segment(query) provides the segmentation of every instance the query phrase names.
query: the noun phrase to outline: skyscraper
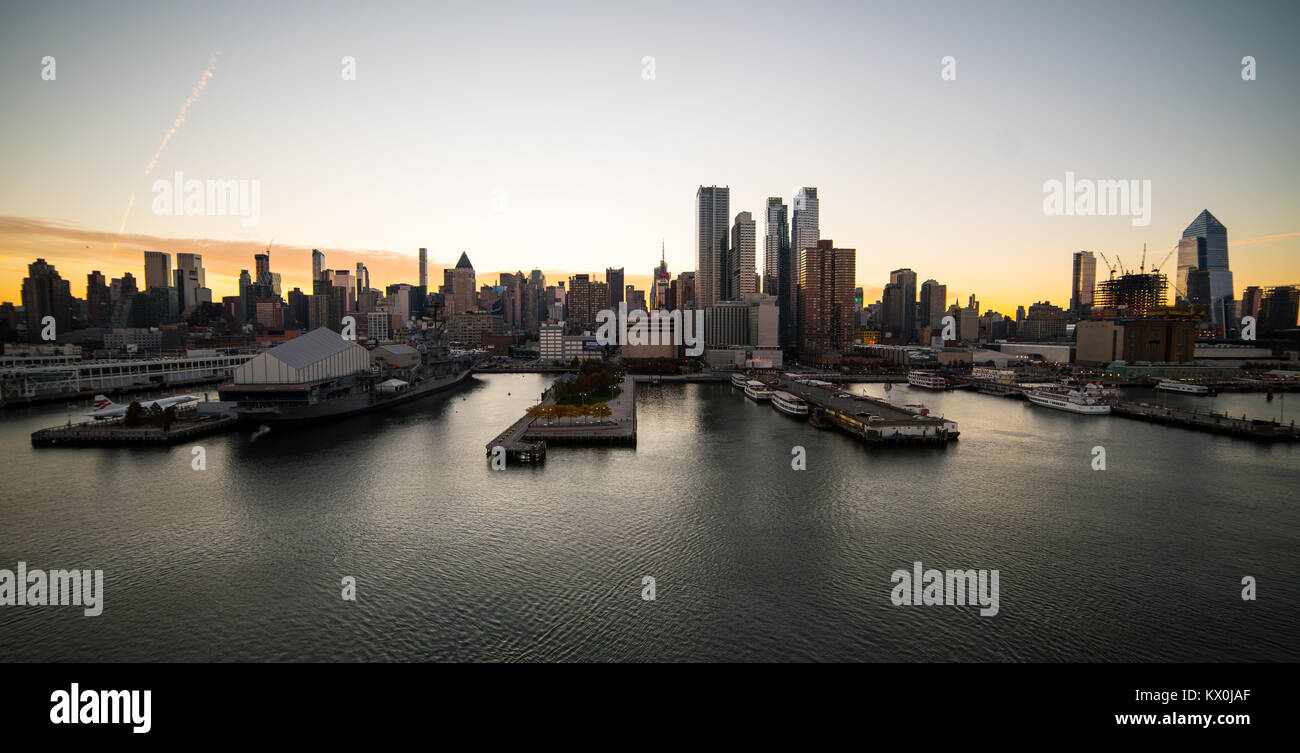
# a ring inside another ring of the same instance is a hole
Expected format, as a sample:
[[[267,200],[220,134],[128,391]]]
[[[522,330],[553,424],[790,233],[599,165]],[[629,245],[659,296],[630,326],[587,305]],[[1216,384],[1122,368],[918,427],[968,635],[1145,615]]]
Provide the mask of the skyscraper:
[[[886,309],[886,327],[894,337],[900,338],[905,344],[915,341],[916,336],[916,304],[917,300],[916,273],[908,268],[903,268],[890,273],[890,283],[898,285],[898,296],[895,301],[894,310]]]
[[[1235,326],[1235,306],[1233,300],[1233,280],[1229,265],[1227,234],[1226,227],[1206,209],[1202,211],[1185,230],[1179,244],[1178,279],[1175,284],[1176,300],[1181,283],[1186,302],[1205,309],[1205,319],[1219,335],[1225,334],[1225,327],[1229,329]],[[1191,279],[1193,272],[1200,272],[1201,285],[1194,284]],[[1197,289],[1197,295],[1192,294],[1192,288]]]
[[[269,258],[269,250],[267,253],[255,254],[255,282],[260,285],[271,285],[271,274]]]
[[[313,282],[320,281],[324,279],[323,275],[324,271],[324,254],[317,249],[313,249],[312,254],[312,278]]]
[[[791,251],[791,236],[787,206],[780,197],[768,197],[766,207],[764,292],[776,296],[778,301],[780,344],[783,349],[793,351],[797,346],[797,331],[796,310],[798,269],[795,258]]]
[[[728,258],[727,300],[743,300],[746,295],[757,293],[755,286],[756,241],[756,224],[750,212],[744,211],[736,215],[731,237],[731,246]]]
[[[475,271],[466,253],[463,252],[454,269],[449,270],[452,290],[452,301],[448,314],[454,314],[477,309],[477,296],[478,290],[476,286]]]
[[[419,286],[426,291],[428,290],[427,261],[427,249],[422,247],[418,251],[419,265]]]
[[[611,311],[618,311],[618,303],[624,302],[625,287],[624,276],[624,268],[606,268],[605,281],[609,288],[607,306]]]
[[[206,288],[206,275],[202,262],[202,255],[189,253],[177,253],[176,258],[177,264],[175,274],[180,309],[184,310],[205,302],[211,302],[211,291]]]
[[[695,289],[697,305],[703,309],[723,299],[725,266],[725,260],[729,253],[728,225],[729,221],[729,187],[710,187],[700,186],[697,192],[697,259]]]
[[[820,237],[818,193],[816,187],[801,187],[793,200],[793,216],[791,225],[790,260],[789,264],[792,271],[790,296],[793,315],[790,319],[792,326],[789,339],[791,348],[802,350],[802,328],[805,318],[800,297],[802,289],[799,280],[803,267],[803,254],[806,249],[817,247]]]
[[[853,318],[855,278],[855,249],[836,249],[832,240],[819,240],[815,247],[805,249],[802,254],[799,281],[802,316],[800,331],[801,339],[800,360],[806,363],[826,364],[838,362],[842,353],[852,345],[854,332]]]
[[[53,317],[56,325],[55,334],[58,338],[72,329],[72,299],[69,282],[62,279],[58,272],[41,257],[28,266],[29,274],[22,282],[21,294],[23,306],[27,316],[27,333],[29,342],[40,342],[45,325],[42,320],[47,316]]]
[[[171,257],[169,253],[164,252],[144,251],[144,277],[146,290],[157,287],[168,287],[172,286]]]
[[[1096,285],[1096,258],[1090,251],[1079,251],[1074,253],[1072,265],[1071,297],[1069,306],[1070,312],[1075,318],[1083,318],[1087,317],[1093,305],[1094,290]]]
[[[946,286],[931,279],[922,283],[920,291],[920,319],[918,323],[918,329],[927,327],[931,328],[933,334],[941,334],[943,318],[946,314],[947,307]]]
[[[661,241],[661,261],[654,269],[650,294],[651,298],[650,304],[652,310],[661,310],[669,308],[669,294],[671,282]]]

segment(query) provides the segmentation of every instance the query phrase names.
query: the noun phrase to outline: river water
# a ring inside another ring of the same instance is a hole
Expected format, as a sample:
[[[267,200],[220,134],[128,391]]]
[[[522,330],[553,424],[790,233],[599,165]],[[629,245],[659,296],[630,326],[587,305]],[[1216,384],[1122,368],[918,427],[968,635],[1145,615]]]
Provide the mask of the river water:
[[[103,615],[86,618],[78,607],[0,606],[0,661],[814,660],[921,661],[1297,661],[1300,630],[1300,446],[1265,444],[1111,417],[1078,416],[970,392],[932,393],[867,384],[850,389],[928,407],[960,423],[961,439],[945,448],[873,448],[754,403],[726,383],[637,386],[639,441],[635,448],[551,448],[545,465],[492,471],[483,445],[518,417],[552,379],[541,374],[479,375],[463,388],[389,411],[299,432],[233,433],[205,438],[206,471],[192,469],[192,445],[163,448],[32,448],[29,433],[65,421],[64,405],[11,409],[0,415],[0,567],[103,569]],[[985,618],[972,606],[894,606],[891,574],[918,561],[927,568],[998,570],[999,612]],[[1208,398],[1164,394],[1159,400],[1256,416],[1293,418],[1283,398],[1235,394]],[[1242,600],[1243,577],[1256,580],[1257,600]],[[347,575],[357,580],[355,602],[340,597]],[[790,467],[795,447],[803,448],[806,471]],[[1105,448],[1106,470],[1093,470],[1096,447]],[[643,599],[646,576],[654,579],[655,599]]]

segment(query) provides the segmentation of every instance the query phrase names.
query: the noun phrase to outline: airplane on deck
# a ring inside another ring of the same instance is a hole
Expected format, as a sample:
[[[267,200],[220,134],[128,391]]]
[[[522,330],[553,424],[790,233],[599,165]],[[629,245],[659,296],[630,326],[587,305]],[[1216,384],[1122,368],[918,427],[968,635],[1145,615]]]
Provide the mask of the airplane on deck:
[[[123,417],[130,404],[117,404],[108,399],[105,395],[97,394],[92,404],[93,410],[82,416],[97,419]],[[147,410],[156,406],[160,409],[164,410],[171,407],[199,401],[199,397],[191,395],[181,395],[149,401],[140,401],[141,407]]]

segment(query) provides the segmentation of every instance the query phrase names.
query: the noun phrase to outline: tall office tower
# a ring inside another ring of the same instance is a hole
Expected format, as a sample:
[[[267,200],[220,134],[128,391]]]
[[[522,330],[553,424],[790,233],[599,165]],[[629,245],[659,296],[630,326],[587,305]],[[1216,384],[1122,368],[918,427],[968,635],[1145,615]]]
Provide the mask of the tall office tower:
[[[780,344],[783,349],[792,352],[797,348],[797,280],[798,274],[797,259],[791,248],[791,233],[788,216],[788,207],[780,197],[768,197],[766,210],[765,261],[765,292],[776,296],[779,315]]]
[[[832,240],[819,240],[815,247],[805,249],[802,255],[799,282],[803,319],[800,329],[801,339],[800,360],[806,363],[828,364],[838,362],[842,353],[852,346],[854,333],[853,320],[853,299],[855,284],[855,250],[835,248]]]
[[[501,290],[502,310],[502,317],[508,331],[523,329],[523,301],[524,279],[522,272],[517,274],[509,273],[500,273],[499,278],[499,285]]]
[[[157,287],[168,287],[172,286],[171,261],[170,253],[162,252],[144,251],[144,277],[146,290]]]
[[[671,295],[676,310],[694,310],[699,308],[695,291],[695,271],[686,271],[679,274],[672,284]]]
[[[99,270],[93,270],[87,277],[86,308],[87,323],[92,327],[101,327],[108,319],[110,308],[110,294],[107,279]]]
[[[1025,307],[1021,305],[1017,307],[1016,318],[1017,327],[1022,326],[1026,318],[1026,314]]]
[[[1074,317],[1081,319],[1087,317],[1093,305],[1093,297],[1096,284],[1096,258],[1090,251],[1079,251],[1074,253],[1072,267],[1071,297],[1069,306],[1070,312]]]
[[[334,270],[331,278],[333,287],[342,290],[342,293],[334,293],[340,296],[341,310],[346,313],[356,311],[356,282],[350,270]]]
[[[723,299],[725,267],[725,261],[729,252],[729,187],[710,187],[700,186],[697,192],[697,260],[695,281],[696,301],[699,307],[706,308]]]
[[[780,279],[781,259],[788,249],[790,240],[788,221],[788,208],[780,197],[768,197],[766,209],[766,224],[764,242],[764,259],[762,293],[780,297]]]
[[[798,279],[802,269],[802,256],[805,249],[817,247],[820,239],[818,192],[815,187],[802,187],[793,199],[792,223],[791,221],[790,266],[792,273],[791,284],[792,330],[789,335],[792,347],[796,352],[802,349],[802,333],[801,329],[804,317],[799,298],[800,288]]]
[[[324,280],[324,254],[317,249],[313,249],[312,254],[312,282]]]
[[[926,281],[921,285],[920,300],[920,318],[918,322],[918,328],[929,327],[933,330],[941,331],[943,318],[947,309],[946,286],[932,279]]]
[[[897,327],[894,336],[901,338],[905,344],[915,341],[917,332],[916,321],[916,304],[917,300],[916,273],[908,268],[903,268],[890,273],[890,282],[899,285],[899,296],[896,307],[896,311],[887,313]]]
[[[477,297],[478,289],[476,285],[475,271],[466,253],[464,251],[453,269],[449,270],[452,293],[452,304],[448,313],[449,315],[477,309]]]
[[[55,336],[61,337],[71,330],[73,318],[72,310],[73,302],[69,282],[62,279],[56,269],[41,258],[28,265],[29,275],[22,281],[21,294],[22,301],[27,317],[27,333],[29,342],[41,342],[44,328],[43,317],[52,316],[55,321]]]
[[[969,295],[967,308],[975,312],[978,317],[980,305],[976,298],[975,294],[973,293]]]
[[[544,299],[546,284],[544,275],[540,270],[534,269],[530,273],[526,282],[524,293],[524,308],[525,329],[531,334],[537,335],[540,331],[540,324],[547,319],[547,311]]]
[[[254,278],[256,283],[260,285],[271,285],[271,279],[270,260],[269,252],[264,253],[255,254],[255,269]]]
[[[1180,283],[1187,303],[1204,308],[1206,321],[1221,336],[1235,325],[1235,305],[1233,301],[1233,280],[1229,265],[1228,244],[1226,227],[1207,210],[1203,210],[1185,230],[1179,244],[1178,279],[1175,284],[1176,301]],[[1190,279],[1193,272],[1201,272],[1202,285],[1195,285]],[[1192,288],[1199,288],[1198,295],[1192,296]]]
[[[727,283],[728,300],[744,300],[745,296],[760,292],[755,289],[756,239],[756,224],[749,211],[737,213],[732,230],[731,247],[728,259],[729,279]]]
[[[605,307],[610,309],[617,312],[619,303],[624,301],[625,281],[624,268],[607,268],[605,274],[605,279],[609,292],[608,300]]]
[[[176,253],[176,274],[179,304],[181,311],[203,303],[211,301],[210,291],[206,287],[206,275],[202,262],[202,255],[189,253]]]
[[[357,262],[356,268],[358,291],[361,292],[371,288],[368,268],[361,262]]]
[[[419,286],[427,291],[428,287],[427,262],[427,249],[422,247],[418,250],[419,268]]]
[[[664,247],[661,240],[661,262],[654,268],[650,293],[650,310],[662,310],[669,309],[669,292],[671,284],[668,267],[664,255]]]

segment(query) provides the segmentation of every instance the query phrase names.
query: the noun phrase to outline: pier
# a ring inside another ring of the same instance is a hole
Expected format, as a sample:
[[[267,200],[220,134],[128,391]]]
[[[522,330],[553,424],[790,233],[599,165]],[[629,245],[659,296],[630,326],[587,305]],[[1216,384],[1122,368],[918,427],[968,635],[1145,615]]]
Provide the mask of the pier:
[[[635,382],[632,376],[626,374],[621,381],[619,395],[608,401],[609,415],[598,417],[558,417],[550,418],[526,414],[485,446],[489,460],[497,446],[503,448],[508,463],[524,464],[544,462],[548,444],[587,446],[601,445],[632,446],[636,441]],[[554,405],[553,390],[547,390],[540,406]]]
[[[1264,441],[1300,441],[1300,429],[1292,422],[1289,426],[1270,420],[1228,417],[1225,413],[1120,401],[1112,406],[1112,413],[1135,419]]]
[[[58,447],[104,445],[170,445],[234,429],[240,422],[239,417],[232,415],[200,415],[188,410],[165,428],[158,425],[126,426],[124,419],[112,419],[74,424],[38,430],[31,435],[31,445],[39,447]]]
[[[786,379],[781,379],[777,388],[802,398],[840,430],[867,444],[886,445],[918,444],[923,445],[944,445],[957,439],[959,433],[956,421],[927,415],[891,404],[887,401],[862,395],[839,397],[844,392],[837,387]]]

